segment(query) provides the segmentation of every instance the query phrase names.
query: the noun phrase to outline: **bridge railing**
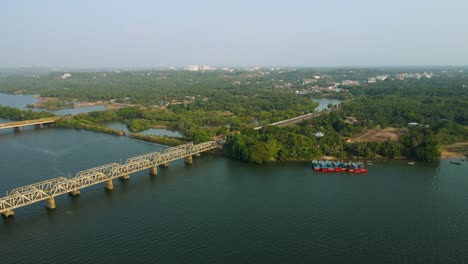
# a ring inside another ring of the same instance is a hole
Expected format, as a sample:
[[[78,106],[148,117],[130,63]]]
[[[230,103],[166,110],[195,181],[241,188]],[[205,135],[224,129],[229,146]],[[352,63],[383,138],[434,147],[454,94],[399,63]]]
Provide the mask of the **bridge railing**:
[[[117,167],[121,165],[117,163],[110,163],[105,165],[104,165],[89,169],[81,171],[78,172],[75,177],[85,177],[88,175],[94,174],[97,172],[107,174],[114,170]]]
[[[81,171],[80,171],[72,178],[67,178],[62,176],[21,187],[13,189],[6,197],[0,198],[0,213],[40,201],[48,199],[83,188],[110,180],[149,168],[168,163],[172,161],[197,154],[212,149],[219,148],[219,145],[214,141],[210,141],[195,145],[190,143],[166,149],[163,153],[155,152],[142,155],[128,159],[124,164],[112,163]]]
[[[42,191],[46,193],[50,190],[54,188],[54,186],[63,181],[67,180],[67,178],[66,178],[62,176],[59,177],[43,181],[25,186],[13,189],[10,193],[10,195],[22,194],[38,190]]]
[[[0,129],[7,128],[17,127],[33,125],[40,124],[44,124],[56,122],[59,118],[60,117],[53,117],[49,118],[42,118],[30,120],[15,121],[11,122],[4,123],[0,123]]]

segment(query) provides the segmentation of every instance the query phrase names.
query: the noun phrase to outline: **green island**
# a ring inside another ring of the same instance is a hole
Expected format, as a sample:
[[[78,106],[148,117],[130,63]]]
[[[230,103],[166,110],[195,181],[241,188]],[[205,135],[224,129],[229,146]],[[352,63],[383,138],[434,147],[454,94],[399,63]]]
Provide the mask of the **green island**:
[[[35,104],[30,104],[26,105],[26,108],[31,108],[29,109],[35,108],[39,108],[44,109],[48,111],[53,111],[75,107],[74,103],[66,99],[60,98],[55,98],[51,99],[49,98],[46,100],[42,100],[39,102]]]
[[[0,76],[0,92],[9,93],[38,94],[42,97],[54,98],[49,109],[68,107],[68,102],[75,100],[116,107],[112,109],[61,117],[56,123],[58,127],[82,129],[122,136],[126,132],[106,127],[105,122],[117,121],[126,124],[131,138],[172,146],[189,142],[197,143],[213,139],[224,143],[224,154],[232,158],[260,164],[265,162],[307,160],[325,156],[343,159],[352,157],[373,158],[404,159],[433,162],[456,148],[456,155],[467,155],[466,143],[468,139],[468,74],[452,67],[424,69],[413,68],[351,69],[310,69],[274,68],[236,69],[196,72],[180,70],[129,71],[115,72],[72,72],[67,79],[58,78],[64,72],[54,72],[33,76],[12,74]],[[318,104],[312,100],[321,98],[342,100],[340,105],[330,104],[322,114],[291,124],[275,126],[269,124],[314,112]],[[53,116],[51,113],[0,107],[0,117],[12,120],[22,120]],[[185,137],[179,138],[143,135],[136,133],[151,128],[168,128],[181,132]]]
[[[133,133],[127,135],[131,138],[148,142],[155,143],[162,145],[171,146],[177,146],[182,144],[186,144],[187,142],[182,139],[173,137],[161,136],[149,135],[145,135]]]

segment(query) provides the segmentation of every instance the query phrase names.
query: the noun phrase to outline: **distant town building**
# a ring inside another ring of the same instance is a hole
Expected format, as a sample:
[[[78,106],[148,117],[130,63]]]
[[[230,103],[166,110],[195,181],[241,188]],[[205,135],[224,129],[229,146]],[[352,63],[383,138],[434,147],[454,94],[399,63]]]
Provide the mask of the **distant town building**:
[[[230,72],[234,72],[234,69],[232,69],[228,67],[226,67],[222,68],[223,71]]]
[[[423,77],[427,78],[431,78],[433,74],[431,73],[424,72],[423,74],[419,73],[401,73],[396,75],[396,79],[400,80],[409,79],[421,79]]]
[[[296,89],[295,94],[302,95],[308,94],[310,92],[307,90],[299,90],[301,91],[297,90]]]
[[[376,83],[376,78],[375,77],[372,77],[368,78],[368,83]]]
[[[317,80],[315,79],[304,79],[302,84],[304,85],[311,84],[315,83]]]
[[[322,132],[317,132],[316,134],[315,132],[315,137],[320,138],[318,137],[323,137],[325,134]]]
[[[400,80],[404,80],[405,78],[405,74],[397,74],[396,77],[396,79]]]
[[[375,79],[382,81],[383,81],[389,78],[389,75],[380,75],[375,77],[377,78]]]
[[[70,73],[66,73],[62,75],[61,78],[61,79],[65,79],[71,77],[72,75]]]
[[[353,124],[357,122],[358,121],[356,117],[353,117],[349,116],[351,117],[346,117],[345,122],[346,123]]]
[[[204,65],[202,68],[203,71],[211,71],[217,69],[208,65]]]
[[[188,65],[188,70],[191,71],[199,71],[199,68],[201,68],[197,65],[190,65],[189,67]]]
[[[359,85],[359,81],[355,80],[344,80],[343,82],[342,80],[342,85],[347,86],[355,86]]]

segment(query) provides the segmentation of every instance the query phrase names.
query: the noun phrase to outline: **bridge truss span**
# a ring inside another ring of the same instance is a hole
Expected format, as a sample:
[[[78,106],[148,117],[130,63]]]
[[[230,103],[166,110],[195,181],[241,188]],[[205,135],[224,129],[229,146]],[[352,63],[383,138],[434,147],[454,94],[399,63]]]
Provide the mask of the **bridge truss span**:
[[[51,209],[55,208],[55,204],[54,197],[67,193],[75,195],[79,194],[79,190],[100,183],[105,183],[105,188],[112,191],[112,180],[116,178],[128,177],[128,175],[139,171],[154,168],[159,165],[164,166],[168,166],[169,162],[184,158],[191,160],[192,156],[207,151],[221,148],[216,141],[210,141],[194,145],[195,144],[191,143],[169,148],[162,153],[158,152],[154,152],[130,158],[123,164],[116,163],[112,163],[80,171],[73,178],[67,178],[62,176],[20,187],[14,189],[4,197],[0,198],[0,213],[6,217],[13,215],[13,209],[21,207],[41,201],[46,200],[46,207]]]

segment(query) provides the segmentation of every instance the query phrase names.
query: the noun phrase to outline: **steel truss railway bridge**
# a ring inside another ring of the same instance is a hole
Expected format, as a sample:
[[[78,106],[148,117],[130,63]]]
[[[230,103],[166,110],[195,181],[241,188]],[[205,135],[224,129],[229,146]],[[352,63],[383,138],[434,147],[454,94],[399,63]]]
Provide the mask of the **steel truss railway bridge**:
[[[14,215],[14,209],[38,202],[43,201],[48,209],[55,209],[55,197],[67,193],[72,196],[78,196],[81,189],[97,184],[104,183],[105,190],[113,190],[113,179],[128,180],[129,174],[148,169],[151,175],[157,175],[157,166],[164,167],[169,167],[169,162],[184,158],[186,163],[191,164],[193,156],[198,156],[203,152],[220,148],[217,142],[210,141],[195,145],[191,143],[168,148],[163,152],[154,152],[130,158],[123,164],[116,163],[112,163],[89,169],[78,172],[73,178],[67,178],[62,176],[14,189],[4,197],[0,198],[0,212],[5,218]]]

